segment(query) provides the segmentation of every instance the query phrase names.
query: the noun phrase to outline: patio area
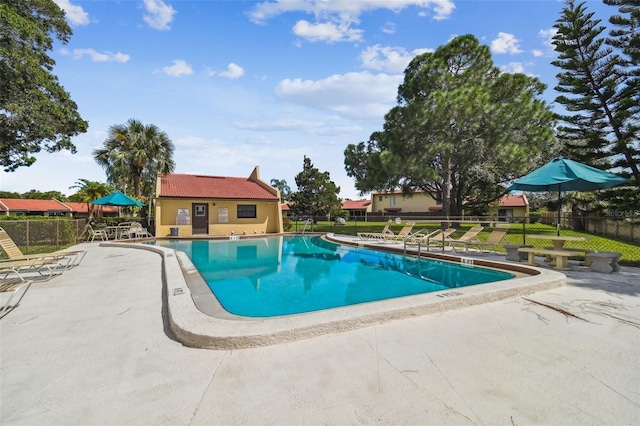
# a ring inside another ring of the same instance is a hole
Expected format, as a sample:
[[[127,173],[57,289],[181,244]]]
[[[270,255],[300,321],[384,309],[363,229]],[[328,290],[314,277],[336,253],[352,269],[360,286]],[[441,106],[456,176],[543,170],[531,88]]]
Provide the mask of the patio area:
[[[623,267],[619,273],[600,274],[578,269],[566,272],[567,284],[560,287],[490,303],[381,323],[354,330],[269,346],[237,350],[194,349],[181,345],[169,328],[165,277],[178,273],[155,252],[121,247],[102,247],[97,242],[76,246],[88,252],[82,264],[47,282],[34,282],[19,307],[0,320],[0,424],[29,424],[395,424],[640,424],[640,269]],[[0,293],[0,304],[8,298],[8,293]]]

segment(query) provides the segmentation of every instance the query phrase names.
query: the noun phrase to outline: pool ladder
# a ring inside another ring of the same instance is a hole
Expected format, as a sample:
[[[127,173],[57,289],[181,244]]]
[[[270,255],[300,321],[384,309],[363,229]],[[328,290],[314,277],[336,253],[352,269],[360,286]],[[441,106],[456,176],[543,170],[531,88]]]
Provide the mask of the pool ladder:
[[[304,234],[307,226],[310,222],[312,225],[312,220],[314,219],[306,219],[304,223],[304,228],[303,226],[302,234]]]

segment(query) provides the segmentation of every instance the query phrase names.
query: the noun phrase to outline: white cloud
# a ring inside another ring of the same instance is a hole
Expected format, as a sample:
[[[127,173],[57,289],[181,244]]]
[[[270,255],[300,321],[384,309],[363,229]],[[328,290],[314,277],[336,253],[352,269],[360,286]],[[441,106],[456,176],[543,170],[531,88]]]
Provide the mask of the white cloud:
[[[89,25],[89,18],[88,13],[83,10],[82,6],[72,4],[70,0],[53,0],[65,13],[67,18],[72,25]]]
[[[313,42],[320,41],[325,41],[330,43],[342,41],[361,41],[363,31],[351,28],[348,23],[337,23],[327,22],[314,24],[304,20],[299,20],[293,28],[293,32],[298,36]]]
[[[381,31],[385,33],[390,35],[395,33],[396,32],[396,28],[394,23],[390,22],[387,22],[381,29]]]
[[[309,135],[335,136],[342,135],[350,135],[362,131],[362,128],[358,126],[334,126],[328,125],[324,122],[311,120],[287,119],[261,122],[234,122],[233,126],[240,129],[244,129],[259,132],[300,132]]]
[[[371,120],[380,120],[389,110],[395,104],[397,88],[403,79],[403,75],[372,74],[368,72],[354,73],[339,75],[333,75],[321,80],[286,79],[281,81],[276,88],[276,94],[281,100],[295,104],[317,109],[332,111],[345,118]]]
[[[544,47],[544,51],[539,49],[534,50],[534,55],[538,57],[541,56],[549,56],[553,54],[555,47],[552,42],[553,42],[553,38],[557,32],[556,28],[547,29],[539,30],[538,34],[538,38],[542,39]]]
[[[455,6],[452,0],[359,0],[355,1],[333,0],[278,0],[272,1],[268,0],[257,4],[249,14],[250,19],[254,22],[261,23],[273,17],[290,12],[305,12],[316,16],[337,15],[352,17],[357,17],[364,12],[380,9],[386,9],[398,12],[405,8],[413,6],[423,9],[433,9],[435,13],[434,19],[445,19],[453,12]]]
[[[81,49],[74,49],[70,51],[64,48],[59,51],[64,55],[71,56],[75,59],[80,59],[84,56],[89,56],[93,62],[112,62],[125,63],[129,61],[130,55],[121,53],[121,52],[114,53],[106,51],[107,52],[98,52],[93,49],[89,48]]]
[[[170,30],[170,25],[176,12],[171,5],[164,3],[163,0],[144,0],[144,9],[148,12],[144,14],[143,19],[150,27],[159,30]]]
[[[236,128],[260,131],[301,131],[305,133],[313,133],[312,129],[317,129],[322,127],[323,123],[319,121],[302,120],[292,119],[283,119],[279,120],[264,122],[234,122],[233,124]]]
[[[409,7],[434,10],[434,19],[439,20],[448,18],[456,7],[452,0],[359,0],[355,1],[333,0],[267,0],[256,4],[248,14],[251,21],[257,23],[263,23],[269,19],[282,14],[293,12],[301,12],[313,15],[315,19],[314,23],[304,20],[298,21],[293,29],[295,34],[311,41],[324,41],[332,43],[339,41],[361,41],[363,31],[351,27],[359,23],[359,18],[362,13],[380,9],[385,9],[397,12]],[[394,31],[393,27],[386,27],[382,31],[389,33]]]
[[[544,55],[544,52],[541,50],[537,49],[533,49],[532,52],[535,57],[540,57]]]
[[[206,66],[204,73],[208,76],[218,76],[231,79],[236,79],[244,75],[245,72],[243,68],[238,65],[234,63],[229,63],[226,71],[222,71],[218,72]]]
[[[507,33],[499,32],[498,37],[491,42],[491,48],[492,52],[498,54],[502,54],[506,53],[513,54],[521,53],[522,51],[519,47],[519,41],[514,35]]]
[[[503,72],[510,73],[524,73],[525,68],[523,64],[519,62],[512,62],[508,64],[500,67]]]
[[[550,28],[550,29],[543,30],[545,29],[539,31],[538,33],[538,37],[543,39],[545,46],[552,48],[554,47],[552,43],[553,39],[557,32],[557,28]]]
[[[234,63],[229,63],[228,66],[227,70],[219,73],[219,76],[231,79],[236,79],[244,75],[244,71],[243,68]]]
[[[188,169],[175,170],[179,173],[193,173],[211,175],[231,175],[226,170],[244,170],[247,177],[257,164],[261,164],[261,175],[268,176],[263,171],[273,164],[280,174],[291,166],[290,158],[301,158],[308,153],[308,149],[300,144],[290,147],[279,144],[273,144],[267,139],[261,138],[259,143],[255,143],[255,135],[249,141],[240,141],[236,138],[232,141],[225,141],[217,139],[207,139],[195,136],[188,136],[173,141],[176,147],[175,154],[176,164],[188,164]],[[234,177],[242,174],[235,173]]]
[[[427,52],[432,52],[434,49],[416,49],[411,52],[407,52],[404,48],[375,45],[364,49],[360,55],[360,59],[364,68],[380,71],[395,73],[402,73],[413,58],[418,55]]]
[[[183,60],[173,60],[173,65],[164,67],[162,68],[161,72],[167,75],[174,76],[190,75],[194,73],[192,67]]]

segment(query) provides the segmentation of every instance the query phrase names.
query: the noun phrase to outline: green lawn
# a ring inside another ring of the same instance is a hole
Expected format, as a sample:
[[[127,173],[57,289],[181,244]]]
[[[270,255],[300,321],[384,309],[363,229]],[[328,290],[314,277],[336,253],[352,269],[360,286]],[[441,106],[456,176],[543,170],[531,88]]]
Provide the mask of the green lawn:
[[[569,246],[601,251],[618,252],[622,254],[620,263],[624,265],[640,267],[640,245],[581,232],[562,229],[560,235],[587,237],[590,241],[568,243]],[[523,244],[523,241],[535,247],[543,247],[551,245],[550,241],[533,239],[526,239],[526,234],[541,234],[556,235],[556,228],[553,226],[537,223],[533,224],[526,224],[524,230],[522,224],[512,224],[503,244]],[[320,222],[314,225],[314,232],[330,232],[347,235],[355,235],[359,232],[380,232],[385,224],[381,222],[355,222],[350,221],[344,226],[335,225],[333,222]],[[416,222],[413,232],[423,229],[435,230],[439,229],[439,223],[425,222]],[[463,223],[458,231],[451,236],[457,239],[468,229],[478,223]],[[481,240],[486,239],[492,228],[488,226],[477,236]],[[404,223],[399,224],[393,223],[390,228],[395,234],[403,227]],[[304,222],[298,222],[297,231],[301,232],[304,227]],[[296,231],[296,223],[292,222],[291,233]],[[306,230],[309,231],[309,225]]]

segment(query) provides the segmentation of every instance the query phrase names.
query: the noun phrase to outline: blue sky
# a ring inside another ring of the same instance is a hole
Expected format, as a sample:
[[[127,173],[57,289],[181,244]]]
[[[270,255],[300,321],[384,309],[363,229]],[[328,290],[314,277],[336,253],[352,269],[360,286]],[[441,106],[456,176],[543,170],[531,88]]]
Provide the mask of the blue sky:
[[[67,45],[56,44],[51,56],[56,60],[55,74],[75,101],[83,118],[89,122],[88,132],[73,139],[78,153],[39,154],[36,164],[12,173],[0,172],[0,188],[5,191],[56,190],[68,195],[76,191],[68,188],[81,179],[105,182],[107,177],[93,159],[92,151],[102,146],[110,126],[134,118],[161,128],[175,144],[176,172],[225,176],[248,176],[257,164],[263,180],[283,179],[295,190],[295,175],[301,171],[305,154],[320,171],[328,171],[341,190],[341,198],[360,199],[352,181],[344,172],[343,153],[348,144],[366,141],[371,133],[382,129],[385,113],[395,105],[397,88],[402,81],[404,68],[416,54],[435,49],[457,35],[472,34],[491,48],[495,64],[508,72],[521,72],[538,77],[549,86],[544,98],[553,102],[556,70],[550,63],[555,57],[550,41],[553,25],[565,4],[556,0],[469,1],[439,0],[353,0],[217,1],[141,0],[109,1],[54,0],[66,13],[74,34]],[[605,23],[615,9],[599,1],[587,1],[588,9]]]

